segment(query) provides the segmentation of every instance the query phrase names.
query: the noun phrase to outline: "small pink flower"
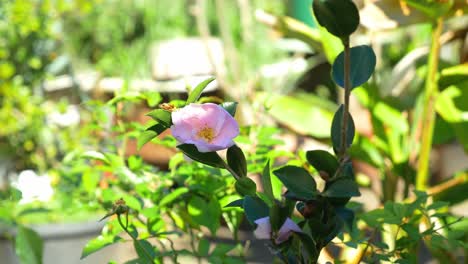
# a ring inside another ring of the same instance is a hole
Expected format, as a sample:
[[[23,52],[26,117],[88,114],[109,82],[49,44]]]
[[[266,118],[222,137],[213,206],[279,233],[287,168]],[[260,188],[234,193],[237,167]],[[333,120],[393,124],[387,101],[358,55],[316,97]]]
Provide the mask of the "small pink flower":
[[[287,241],[294,231],[295,232],[302,233],[301,228],[293,221],[288,217],[279,230],[275,241],[276,245]],[[271,239],[271,233],[272,233],[270,221],[270,217],[264,217],[259,219],[255,220],[257,227],[254,232],[254,235],[259,239]]]
[[[171,127],[172,134],[181,144],[194,144],[200,152],[209,152],[216,151],[228,148],[234,144],[233,138],[235,138],[239,133],[239,126],[235,120],[225,109],[218,105],[213,103],[197,104],[192,103],[180,109],[172,112],[172,120],[173,124]]]

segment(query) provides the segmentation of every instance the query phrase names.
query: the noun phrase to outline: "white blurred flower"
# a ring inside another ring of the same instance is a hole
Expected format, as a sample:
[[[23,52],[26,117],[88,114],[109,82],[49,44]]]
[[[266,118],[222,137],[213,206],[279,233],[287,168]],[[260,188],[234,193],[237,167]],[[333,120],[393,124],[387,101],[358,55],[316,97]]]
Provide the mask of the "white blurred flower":
[[[78,107],[73,105],[69,105],[71,106],[68,106],[65,112],[55,111],[51,113],[47,116],[47,119],[49,123],[58,125],[63,127],[67,127],[79,124],[80,120],[80,115]]]
[[[275,241],[276,245],[287,241],[294,231],[295,232],[302,233],[302,229],[293,221],[289,218],[287,218],[279,230]],[[257,239],[271,239],[271,233],[272,233],[270,221],[270,217],[266,217],[255,220],[257,227],[254,232]]]
[[[20,201],[21,204],[24,204],[36,201],[46,202],[50,200],[53,194],[53,190],[51,184],[51,180],[47,175],[39,176],[32,170],[23,170],[19,175],[17,181],[12,184],[15,188],[22,192],[22,197]]]

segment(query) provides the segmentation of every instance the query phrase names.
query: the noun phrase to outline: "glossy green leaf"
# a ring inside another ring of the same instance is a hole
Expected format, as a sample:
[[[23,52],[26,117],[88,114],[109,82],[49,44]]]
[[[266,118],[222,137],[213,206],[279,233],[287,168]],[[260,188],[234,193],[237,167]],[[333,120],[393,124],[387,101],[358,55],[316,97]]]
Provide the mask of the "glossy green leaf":
[[[201,163],[214,167],[220,168],[224,168],[225,167],[224,162],[219,155],[215,152],[199,152],[195,146],[196,145],[190,144],[182,144],[177,146],[182,152],[190,158]]]
[[[285,166],[279,169],[278,169],[273,172],[275,176],[277,176],[290,192],[294,193],[295,196],[302,199],[307,200],[313,199],[317,194],[316,184],[313,178],[304,168],[293,166]]]
[[[247,175],[247,165],[245,156],[243,152],[237,145],[232,145],[234,146],[229,147],[226,154],[227,162],[229,166],[238,176],[242,177],[246,177]]]
[[[312,5],[314,15],[320,25],[324,27],[332,34],[338,37],[342,38],[346,38],[354,32],[357,28],[359,24],[360,19],[358,10],[356,6],[352,1],[348,0],[314,0]]]
[[[116,236],[102,236],[102,235],[87,242],[87,243],[83,249],[82,252],[80,259],[82,259],[86,257],[91,254],[96,252],[107,246],[123,241],[122,237]]]
[[[168,128],[172,125],[171,112],[161,109],[156,109],[146,114],[148,116],[149,116],[165,127]]]
[[[251,224],[254,224],[255,220],[265,217],[269,216],[269,209],[267,205],[264,201],[257,197],[251,196],[245,196],[243,206],[246,217]]]
[[[192,90],[187,99],[186,104],[195,103],[199,98],[203,91],[215,78],[210,78],[205,80],[199,84]]]
[[[15,239],[15,246],[16,254],[21,263],[36,264],[42,264],[43,248],[43,242],[41,237],[33,230],[24,226],[20,225],[17,230],[17,233]]]
[[[357,184],[354,180],[346,178],[342,179],[340,179],[330,184],[328,187],[322,194],[326,197],[344,198],[351,197],[360,196],[359,188]]]
[[[366,45],[358,46],[350,48],[350,83],[352,89],[366,83],[373,73],[376,65],[376,57],[371,47]],[[337,56],[332,66],[332,78],[339,86],[344,87],[344,51]]]
[[[342,137],[341,138],[342,121],[344,109],[342,104],[335,114],[332,122],[331,135],[332,142],[335,153],[339,153],[341,150],[341,145]],[[348,112],[348,124],[346,141],[345,145],[347,149],[352,144],[355,134],[355,127],[354,122],[352,117]]]
[[[236,102],[225,102],[220,105],[222,107],[233,117],[235,116],[236,111],[238,103]]]
[[[235,188],[238,193],[243,196],[249,195],[254,196],[256,193],[256,185],[254,181],[247,177],[243,177],[243,178],[238,179],[235,184]]]
[[[307,151],[306,154],[307,161],[319,172],[322,171],[326,172],[329,176],[330,177],[332,177],[337,169],[339,165],[338,161],[335,156],[334,156],[327,151],[323,150],[314,150],[312,151]]]

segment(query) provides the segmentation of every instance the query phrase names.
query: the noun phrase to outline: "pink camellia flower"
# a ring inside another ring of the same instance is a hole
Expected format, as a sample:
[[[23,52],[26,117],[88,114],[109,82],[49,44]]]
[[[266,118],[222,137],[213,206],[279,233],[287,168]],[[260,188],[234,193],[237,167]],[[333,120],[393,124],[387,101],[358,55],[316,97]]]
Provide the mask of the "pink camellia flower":
[[[279,230],[275,241],[276,245],[287,241],[294,231],[295,232],[302,233],[301,228],[293,221],[288,217]],[[264,217],[253,221],[258,225],[253,234],[259,239],[271,239],[271,233],[272,233],[270,221],[270,217]]]
[[[235,144],[233,140],[239,133],[239,126],[235,120],[225,109],[218,105],[212,103],[198,104],[192,103],[180,109],[172,112],[172,120],[173,124],[171,127],[172,134],[181,144],[194,144],[199,152],[209,152],[216,151],[228,148]]]

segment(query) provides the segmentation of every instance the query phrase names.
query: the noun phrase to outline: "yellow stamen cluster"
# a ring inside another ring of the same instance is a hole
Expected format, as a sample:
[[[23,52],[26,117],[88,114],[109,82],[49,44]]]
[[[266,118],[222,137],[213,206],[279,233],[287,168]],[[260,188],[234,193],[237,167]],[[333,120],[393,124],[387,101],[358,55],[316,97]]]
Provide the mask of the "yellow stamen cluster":
[[[197,136],[202,139],[209,143],[213,140],[215,136],[214,134],[214,130],[210,127],[205,126],[200,130],[198,131]]]

